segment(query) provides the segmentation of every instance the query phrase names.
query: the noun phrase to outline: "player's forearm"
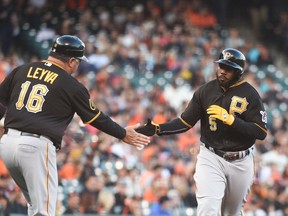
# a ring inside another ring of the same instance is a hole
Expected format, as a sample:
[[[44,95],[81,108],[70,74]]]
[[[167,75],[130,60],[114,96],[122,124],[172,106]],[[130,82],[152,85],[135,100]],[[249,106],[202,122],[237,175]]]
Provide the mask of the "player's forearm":
[[[257,123],[250,122],[246,122],[239,118],[235,118],[235,120],[231,127],[242,134],[246,137],[252,138],[255,139],[264,140],[267,134],[267,130],[259,125],[255,124]]]
[[[160,124],[160,132],[156,134],[159,135],[165,135],[176,134],[185,132],[191,128],[189,127],[183,123],[180,119],[181,118],[177,118],[169,122],[162,124]]]
[[[110,135],[119,139],[123,139],[126,135],[126,130],[117,123],[113,121],[110,117],[102,113],[101,113],[94,121],[90,123],[91,125],[104,132]]]

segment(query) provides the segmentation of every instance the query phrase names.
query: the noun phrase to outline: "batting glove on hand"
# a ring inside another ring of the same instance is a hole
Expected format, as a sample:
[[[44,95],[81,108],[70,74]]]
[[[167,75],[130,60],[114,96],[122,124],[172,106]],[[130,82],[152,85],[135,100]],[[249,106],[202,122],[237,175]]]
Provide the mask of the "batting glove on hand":
[[[147,136],[152,136],[156,134],[160,133],[160,128],[159,124],[154,123],[151,119],[148,119],[146,124],[135,129],[136,132],[143,134]]]
[[[222,121],[223,121],[223,123],[228,125],[232,125],[235,119],[235,117],[227,112],[225,109],[217,105],[211,105],[207,110],[207,114],[209,114],[211,118],[216,118]]]

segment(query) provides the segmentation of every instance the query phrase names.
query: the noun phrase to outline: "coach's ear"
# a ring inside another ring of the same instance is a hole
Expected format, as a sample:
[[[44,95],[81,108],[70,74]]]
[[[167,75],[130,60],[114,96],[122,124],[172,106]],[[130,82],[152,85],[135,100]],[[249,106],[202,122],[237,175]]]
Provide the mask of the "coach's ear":
[[[136,131],[137,132],[143,134],[147,136],[152,136],[156,134],[160,133],[160,128],[159,124],[154,123],[151,119],[147,119],[147,123],[142,126],[139,127],[135,129]]]

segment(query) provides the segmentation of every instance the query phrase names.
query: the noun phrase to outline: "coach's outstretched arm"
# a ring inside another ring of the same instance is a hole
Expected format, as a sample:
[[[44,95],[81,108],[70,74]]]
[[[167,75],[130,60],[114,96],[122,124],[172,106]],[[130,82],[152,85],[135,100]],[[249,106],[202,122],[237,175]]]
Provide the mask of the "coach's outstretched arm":
[[[124,128],[110,118],[109,116],[98,110],[98,114],[92,120],[84,123],[89,124],[106,133],[112,136],[122,140],[126,143],[137,147],[141,147],[143,145],[147,145],[150,141],[149,137],[146,136],[140,133],[137,133],[134,129],[140,126],[139,125],[139,124],[134,125]]]

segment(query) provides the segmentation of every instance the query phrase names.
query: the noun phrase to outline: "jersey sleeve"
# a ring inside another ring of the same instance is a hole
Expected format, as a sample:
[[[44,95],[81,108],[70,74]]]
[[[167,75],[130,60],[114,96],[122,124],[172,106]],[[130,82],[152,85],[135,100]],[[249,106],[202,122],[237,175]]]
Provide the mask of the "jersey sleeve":
[[[89,124],[106,133],[112,136],[117,138],[122,139],[126,136],[126,130],[110,118],[110,117],[99,110],[94,103],[90,98],[90,96],[86,88],[83,85],[82,89],[75,94],[73,100],[73,105],[76,112],[85,124]]]
[[[201,117],[202,109],[200,97],[200,92],[199,90],[195,92],[192,98],[188,104],[188,105],[181,115],[180,117],[181,121],[189,127],[193,127]]]
[[[267,134],[267,115],[264,106],[260,97],[258,93],[254,93],[250,98],[249,101],[249,105],[247,106],[247,110],[243,116],[244,117],[238,118],[237,115],[234,122],[231,126],[235,130],[250,138],[264,140]]]
[[[176,119],[170,121],[166,123],[160,124],[160,132],[156,134],[160,136],[165,135],[177,134],[185,132],[191,128],[191,127],[184,123],[180,118],[176,118]]]
[[[10,93],[9,93],[11,90],[13,78],[15,74],[18,69],[19,68],[15,68],[3,81],[0,85],[0,102],[3,106],[7,106],[9,101],[9,97]]]

